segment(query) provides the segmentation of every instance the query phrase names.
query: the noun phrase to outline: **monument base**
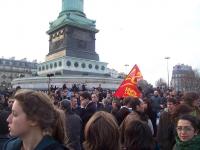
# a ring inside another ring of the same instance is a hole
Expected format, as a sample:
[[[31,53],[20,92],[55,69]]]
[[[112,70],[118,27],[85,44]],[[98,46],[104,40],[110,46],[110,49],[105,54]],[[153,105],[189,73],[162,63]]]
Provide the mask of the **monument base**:
[[[38,75],[41,76],[45,76],[50,73],[56,75],[67,75],[71,74],[76,75],[97,75],[95,76],[101,75],[105,75],[109,74],[107,67],[107,63],[98,61],[80,58],[65,56],[64,57],[56,58],[52,60],[46,61],[38,65]]]
[[[47,90],[49,85],[51,85],[62,88],[63,84],[66,84],[68,88],[71,88],[73,84],[80,85],[84,84],[85,86],[86,84],[86,88],[90,89],[94,87],[98,87],[100,83],[102,88],[110,89],[114,90],[118,88],[122,81],[122,79],[106,77],[102,77],[88,76],[76,75],[78,76],[54,76],[50,78],[46,77],[39,77],[21,78],[15,79],[12,81],[12,85],[14,89],[15,88],[18,86],[20,86],[22,88],[28,89],[43,90]]]

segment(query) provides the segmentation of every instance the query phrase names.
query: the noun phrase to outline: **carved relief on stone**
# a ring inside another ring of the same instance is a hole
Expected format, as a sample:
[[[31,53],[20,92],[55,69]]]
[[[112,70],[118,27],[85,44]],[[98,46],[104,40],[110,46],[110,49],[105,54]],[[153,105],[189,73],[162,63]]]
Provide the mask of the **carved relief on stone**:
[[[51,35],[50,36],[50,41],[53,43],[61,40],[64,39],[64,35],[65,37],[64,32],[65,34],[64,29],[62,29],[56,32]]]
[[[60,31],[54,32],[54,33],[50,35],[50,47],[49,48],[50,52],[56,51],[58,49],[63,47],[65,35],[65,29],[64,28],[62,29],[58,30]]]
[[[53,51],[59,48],[63,45],[63,40],[58,40],[60,41],[57,41],[51,44],[53,46],[51,48]]]

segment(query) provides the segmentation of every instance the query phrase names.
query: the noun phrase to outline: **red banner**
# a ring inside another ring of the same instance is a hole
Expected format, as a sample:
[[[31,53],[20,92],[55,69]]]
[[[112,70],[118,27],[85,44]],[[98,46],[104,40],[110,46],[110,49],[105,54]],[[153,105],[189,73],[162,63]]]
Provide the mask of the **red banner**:
[[[138,81],[142,79],[143,79],[142,75],[137,65],[135,65],[127,76],[121,84],[114,94],[114,96],[119,98],[123,98],[128,96],[139,97],[141,96],[141,93],[137,86]]]

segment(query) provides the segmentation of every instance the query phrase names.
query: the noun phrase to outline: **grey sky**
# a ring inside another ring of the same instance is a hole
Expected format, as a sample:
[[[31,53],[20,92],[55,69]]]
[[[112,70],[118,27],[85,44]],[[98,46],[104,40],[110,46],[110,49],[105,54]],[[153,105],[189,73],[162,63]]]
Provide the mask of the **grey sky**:
[[[173,66],[179,63],[182,64],[190,65],[194,68],[200,68],[200,4],[200,0],[116,0],[84,0],[85,12],[88,18],[96,20],[96,26],[100,31],[96,36],[96,51],[100,56],[100,61],[108,62],[110,68],[114,68],[119,71],[130,71],[134,64],[138,64],[145,80],[154,84],[160,77],[166,80],[167,76],[167,65],[164,57],[168,56],[172,58],[169,61],[170,75]],[[37,60],[43,62],[48,51],[48,36],[45,32],[47,31],[49,26],[48,23],[56,19],[61,9],[61,0],[5,0],[0,1],[0,16],[1,20],[0,31],[1,35],[0,38],[1,42],[0,46],[1,56],[8,58],[14,56],[18,59],[26,58],[30,60],[38,59]],[[129,67],[125,68],[124,64],[129,64]]]

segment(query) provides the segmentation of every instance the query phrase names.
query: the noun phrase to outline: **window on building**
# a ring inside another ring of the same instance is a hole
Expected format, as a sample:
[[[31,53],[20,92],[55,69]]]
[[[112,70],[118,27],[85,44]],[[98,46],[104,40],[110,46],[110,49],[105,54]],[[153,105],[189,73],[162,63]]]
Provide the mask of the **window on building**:
[[[92,64],[90,64],[88,65],[89,69],[92,69]]]
[[[71,66],[71,62],[69,61],[67,61],[66,64],[68,67]]]
[[[81,64],[82,68],[85,68],[87,66],[85,65],[87,64],[83,63]]]
[[[101,70],[105,70],[105,66],[101,66]]]
[[[46,70],[50,69],[49,68],[48,63],[46,66]]]
[[[99,66],[97,65],[95,65],[95,69],[98,70],[99,68]]]
[[[57,68],[57,62],[54,63],[54,68]]]
[[[62,66],[62,62],[60,60],[59,62],[59,66],[61,67]]]
[[[74,65],[74,67],[78,67],[79,66],[78,62],[75,62]]]
[[[50,67],[51,70],[53,68],[53,64],[51,62]]]

